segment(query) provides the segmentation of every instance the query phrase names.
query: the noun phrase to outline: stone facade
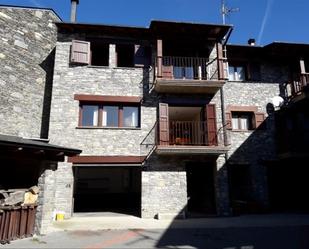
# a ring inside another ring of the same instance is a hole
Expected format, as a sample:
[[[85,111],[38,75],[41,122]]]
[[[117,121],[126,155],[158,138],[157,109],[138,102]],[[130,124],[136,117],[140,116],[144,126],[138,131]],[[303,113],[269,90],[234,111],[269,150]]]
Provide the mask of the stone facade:
[[[148,156],[142,167],[141,179],[141,217],[152,218],[168,214],[175,215],[187,212],[187,179],[186,163],[198,161],[206,167],[215,162],[216,168],[214,176],[217,215],[230,215],[228,165],[245,163],[249,164],[252,178],[252,195],[257,202],[268,204],[266,172],[263,161],[275,159],[274,126],[272,113],[267,113],[267,104],[280,93],[279,85],[287,79],[286,66],[265,62],[261,63],[261,82],[246,82],[227,81],[223,88],[225,106],[221,101],[221,90],[213,95],[159,94],[152,88],[154,67],[116,67],[116,47],[117,37],[110,38],[109,53],[109,66],[70,65],[70,55],[72,40],[86,40],[88,32],[71,33],[62,31],[58,33],[58,39],[56,44],[56,30],[53,22],[60,20],[52,11],[15,8],[0,8],[0,23],[3,27],[0,43],[4,49],[0,53],[1,70],[0,84],[5,91],[0,91],[0,121],[1,133],[32,137],[48,137],[51,142],[62,146],[80,148],[83,156]],[[223,146],[223,132],[225,128],[222,115],[229,106],[256,106],[258,111],[266,114],[265,129],[249,131],[227,131],[229,151],[217,157],[189,155],[174,156],[160,156],[154,152],[158,117],[158,103],[177,97],[178,99],[203,100],[208,103],[216,104],[216,117],[219,134],[219,145]],[[140,128],[79,127],[79,101],[74,99],[74,94],[141,97]],[[66,219],[71,217],[73,208],[73,190],[74,180],[72,163],[64,162],[55,166],[48,163],[42,167],[42,173],[39,179],[40,194],[36,229],[42,233],[47,232],[56,211],[64,211]],[[213,63],[208,72],[212,79],[217,79],[217,63]],[[210,61],[217,58],[216,46],[210,46]],[[98,32],[97,38],[102,38]],[[9,125],[15,122],[15,126]],[[154,44],[153,40],[148,42]]]
[[[1,88],[0,95],[0,132],[4,134],[14,135],[28,137],[35,137],[46,136],[46,129],[44,130],[43,124],[48,124],[48,121],[42,121],[42,116],[47,119],[49,106],[48,99],[49,93],[45,94],[45,89],[51,82],[51,77],[53,66],[53,52],[56,42],[56,37],[57,31],[54,22],[60,21],[59,17],[51,10],[37,9],[32,9],[0,6],[0,44],[1,48],[0,57],[0,84]],[[44,101],[47,103],[44,109]]]

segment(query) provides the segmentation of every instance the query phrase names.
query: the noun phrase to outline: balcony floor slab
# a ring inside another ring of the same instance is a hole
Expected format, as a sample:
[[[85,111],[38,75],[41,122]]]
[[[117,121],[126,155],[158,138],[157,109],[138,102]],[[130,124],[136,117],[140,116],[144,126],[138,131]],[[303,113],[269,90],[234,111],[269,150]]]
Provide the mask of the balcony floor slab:
[[[166,146],[158,145],[156,149],[156,153],[160,155],[216,155],[218,156],[225,153],[229,150],[229,147],[225,146],[184,146],[180,145],[176,146]]]

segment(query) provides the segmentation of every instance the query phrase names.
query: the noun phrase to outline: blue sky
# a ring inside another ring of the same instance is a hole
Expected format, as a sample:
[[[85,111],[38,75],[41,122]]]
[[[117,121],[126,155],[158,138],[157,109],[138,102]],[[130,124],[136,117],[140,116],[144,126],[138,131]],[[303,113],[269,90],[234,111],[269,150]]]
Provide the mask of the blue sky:
[[[308,27],[309,21],[308,17],[309,5],[309,0],[226,0],[229,7],[237,7],[241,10],[236,13],[232,13],[227,19],[227,24],[234,24],[234,31],[229,42],[240,44],[246,44],[249,38],[255,38],[259,45],[264,45],[274,41],[283,41],[292,42],[309,43],[309,29]],[[147,27],[152,19],[185,21],[215,23],[222,23],[222,19],[220,13],[220,8],[221,0],[118,0],[80,0],[77,17],[79,22],[127,25],[140,26]],[[0,4],[19,5],[53,8],[65,21],[69,21],[70,5],[70,0],[0,0]]]

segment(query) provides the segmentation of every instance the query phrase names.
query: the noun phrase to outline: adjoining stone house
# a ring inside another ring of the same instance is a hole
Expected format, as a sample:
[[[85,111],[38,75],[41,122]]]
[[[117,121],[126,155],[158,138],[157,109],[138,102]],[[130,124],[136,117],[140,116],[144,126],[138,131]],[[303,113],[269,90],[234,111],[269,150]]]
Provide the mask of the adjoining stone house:
[[[278,155],[278,160],[270,167],[268,172],[270,201],[273,209],[281,211],[308,212],[309,208],[309,200],[305,197],[309,188],[308,177],[309,170],[306,163],[309,155],[309,132],[308,94],[309,74],[309,44],[298,44],[278,42],[273,45],[276,54],[281,54],[281,58],[286,61],[290,61],[289,79],[286,83],[282,85],[281,95],[284,100],[281,105],[275,113],[277,149]]]
[[[58,161],[64,161],[64,156],[72,156],[82,152],[79,150],[57,146],[48,143],[49,108],[50,108],[54,54],[57,32],[54,22],[62,21],[52,9],[34,8],[0,5],[0,109],[0,159],[1,163],[0,190],[21,189],[26,189],[37,184],[40,189],[39,200],[37,211],[36,227],[38,232],[44,232],[45,220],[49,226],[54,209],[51,202],[54,198],[53,189],[56,182],[54,175]]]

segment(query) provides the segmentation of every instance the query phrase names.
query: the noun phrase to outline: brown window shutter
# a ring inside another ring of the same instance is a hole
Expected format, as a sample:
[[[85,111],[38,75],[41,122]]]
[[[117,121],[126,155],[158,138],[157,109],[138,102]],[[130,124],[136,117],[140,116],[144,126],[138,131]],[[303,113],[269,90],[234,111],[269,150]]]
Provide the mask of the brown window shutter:
[[[169,145],[169,121],[168,108],[168,104],[164,103],[160,103],[159,106],[159,144],[162,145]]]
[[[150,51],[150,47],[148,47],[140,45],[135,45],[134,62],[135,66],[141,66],[146,67],[150,65],[150,58],[151,60]]]
[[[226,121],[226,129],[232,129],[232,116],[231,112],[227,112],[225,115]]]
[[[262,124],[265,119],[265,114],[263,113],[255,113],[255,128],[257,128]]]
[[[218,71],[218,79],[220,80],[224,80],[225,78],[224,73],[223,56],[223,47],[221,43],[217,43],[217,55]]]
[[[213,104],[209,104],[207,105],[206,106],[206,116],[207,126],[208,144],[211,145],[217,145],[217,133],[216,114],[216,106]]]
[[[71,63],[82,64],[90,65],[90,58],[91,54],[90,49],[90,42],[84,41],[74,40],[72,41],[71,54]]]

